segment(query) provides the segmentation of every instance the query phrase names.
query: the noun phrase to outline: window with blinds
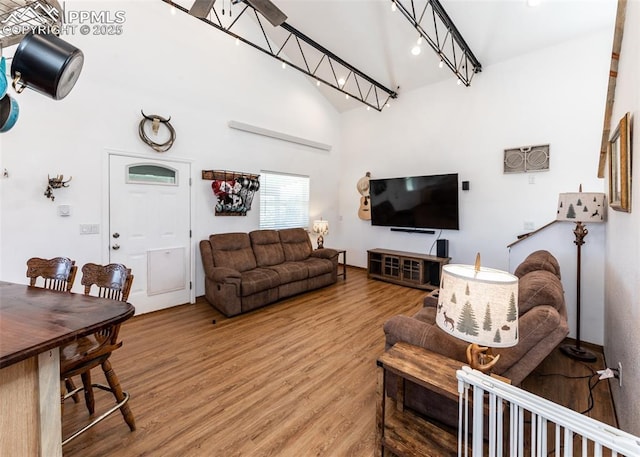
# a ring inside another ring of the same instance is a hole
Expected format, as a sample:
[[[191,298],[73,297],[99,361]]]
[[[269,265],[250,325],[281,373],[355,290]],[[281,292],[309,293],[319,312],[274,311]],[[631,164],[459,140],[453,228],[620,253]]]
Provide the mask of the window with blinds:
[[[309,222],[309,184],[310,180],[308,176],[295,175],[266,171],[261,171],[260,180],[260,229],[307,228]]]

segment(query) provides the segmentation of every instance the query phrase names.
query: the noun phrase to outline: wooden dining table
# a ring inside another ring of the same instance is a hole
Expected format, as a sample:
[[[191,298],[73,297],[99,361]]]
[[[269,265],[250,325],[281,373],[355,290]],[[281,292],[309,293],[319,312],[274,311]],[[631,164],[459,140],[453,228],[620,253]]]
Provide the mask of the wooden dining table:
[[[120,323],[133,316],[135,310],[131,303],[73,293],[56,291],[0,281],[0,456],[29,456],[62,457],[60,363],[59,348],[76,339],[96,332],[104,328]]]

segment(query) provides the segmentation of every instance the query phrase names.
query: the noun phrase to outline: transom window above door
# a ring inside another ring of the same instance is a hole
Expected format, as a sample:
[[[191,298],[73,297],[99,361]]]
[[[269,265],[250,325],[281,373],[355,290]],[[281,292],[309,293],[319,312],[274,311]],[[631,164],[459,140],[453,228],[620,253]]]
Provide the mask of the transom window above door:
[[[154,164],[133,164],[128,166],[127,167],[127,173],[126,182],[130,184],[137,184],[141,183],[148,184],[171,185],[178,185],[178,174],[177,170],[172,168]]]

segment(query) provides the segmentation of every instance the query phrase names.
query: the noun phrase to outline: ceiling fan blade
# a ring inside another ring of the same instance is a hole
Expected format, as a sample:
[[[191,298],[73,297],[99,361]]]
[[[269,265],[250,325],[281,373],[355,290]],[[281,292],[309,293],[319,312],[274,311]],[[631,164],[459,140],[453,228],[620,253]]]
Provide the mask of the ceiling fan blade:
[[[281,24],[286,21],[287,17],[282,11],[269,0],[243,0],[248,4],[263,15],[275,28]]]
[[[190,9],[188,14],[202,19],[207,17],[214,4],[216,0],[196,0]]]

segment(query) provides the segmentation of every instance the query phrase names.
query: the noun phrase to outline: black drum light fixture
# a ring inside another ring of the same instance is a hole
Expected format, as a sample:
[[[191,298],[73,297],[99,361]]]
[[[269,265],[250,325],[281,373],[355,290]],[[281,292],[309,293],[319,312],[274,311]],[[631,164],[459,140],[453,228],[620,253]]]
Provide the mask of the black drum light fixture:
[[[67,96],[74,86],[80,74],[84,60],[84,56],[81,50],[52,34],[37,34],[29,33],[20,42],[13,58],[11,69],[11,75],[13,79],[13,87],[17,93],[21,93],[27,87],[52,98],[56,100],[60,100]]]

